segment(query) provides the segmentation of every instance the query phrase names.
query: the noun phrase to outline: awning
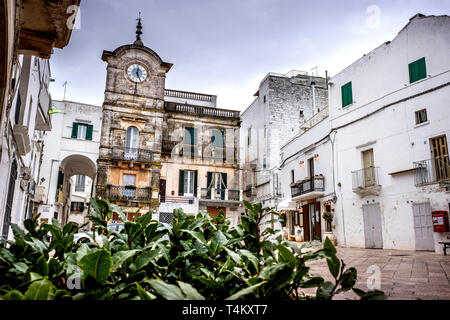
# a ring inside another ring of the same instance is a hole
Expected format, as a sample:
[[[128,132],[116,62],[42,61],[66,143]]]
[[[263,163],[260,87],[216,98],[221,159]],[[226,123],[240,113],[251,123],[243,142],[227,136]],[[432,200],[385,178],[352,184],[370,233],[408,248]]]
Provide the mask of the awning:
[[[296,203],[289,200],[284,200],[278,204],[277,209],[277,210],[281,211],[280,210],[288,211],[289,210],[293,211],[297,210],[296,205]]]

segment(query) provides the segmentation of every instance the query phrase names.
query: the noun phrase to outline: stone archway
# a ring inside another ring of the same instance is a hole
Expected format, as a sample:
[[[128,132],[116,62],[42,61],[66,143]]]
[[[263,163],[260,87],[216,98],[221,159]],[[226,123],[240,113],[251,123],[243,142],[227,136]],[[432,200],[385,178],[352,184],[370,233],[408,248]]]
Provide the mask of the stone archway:
[[[86,156],[77,154],[67,156],[61,163],[60,166],[60,170],[63,174],[62,189],[62,201],[61,201],[63,205],[61,215],[61,221],[63,225],[68,222],[71,210],[71,197],[70,178],[74,176],[82,175],[88,177],[92,180],[92,187],[96,177],[97,167],[93,160]],[[87,193],[92,193],[92,190],[88,190]]]

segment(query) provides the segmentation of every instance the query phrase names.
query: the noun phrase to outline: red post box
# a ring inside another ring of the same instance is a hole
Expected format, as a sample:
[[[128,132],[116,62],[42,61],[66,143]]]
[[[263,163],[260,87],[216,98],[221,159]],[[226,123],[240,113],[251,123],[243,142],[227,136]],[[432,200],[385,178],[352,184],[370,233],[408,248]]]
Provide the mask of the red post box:
[[[432,214],[432,218],[434,230],[434,232],[448,232],[450,228],[449,229],[449,224],[448,215],[447,211],[433,211]]]

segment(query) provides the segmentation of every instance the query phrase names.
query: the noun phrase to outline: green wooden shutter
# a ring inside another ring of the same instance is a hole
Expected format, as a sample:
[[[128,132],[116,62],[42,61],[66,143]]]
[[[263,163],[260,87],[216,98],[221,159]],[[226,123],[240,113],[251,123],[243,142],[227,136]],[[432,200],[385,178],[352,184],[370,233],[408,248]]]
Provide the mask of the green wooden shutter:
[[[58,172],[58,176],[57,189],[58,189],[63,185],[64,177],[64,173],[61,171]]]
[[[342,105],[342,107],[344,107],[353,103],[352,90],[352,82],[349,82],[341,87]]]
[[[342,103],[342,107],[345,107],[346,105],[347,97],[346,99],[347,94],[346,85],[342,85],[344,86],[341,86],[341,91]]]
[[[87,140],[88,140],[92,141],[93,129],[93,125],[87,125],[86,141]]]
[[[426,69],[425,58],[422,58],[417,61],[418,66],[418,73],[419,79],[423,79],[426,78],[427,74],[426,73]]]
[[[349,105],[353,103],[352,90],[352,82],[349,82],[347,85],[347,104]]]
[[[197,191],[198,185],[197,180],[198,182],[198,172],[196,169],[194,172],[194,194],[195,198],[197,195]]]
[[[178,192],[179,196],[183,196],[184,194],[184,170],[179,170],[179,185]]]
[[[74,138],[77,138],[78,128],[78,123],[73,122],[75,123],[73,123],[72,132],[72,136],[70,137]]]
[[[421,79],[426,78],[427,74],[426,72],[426,68],[425,57],[422,58],[413,62],[408,65],[409,69],[410,84],[411,83],[413,83]]]

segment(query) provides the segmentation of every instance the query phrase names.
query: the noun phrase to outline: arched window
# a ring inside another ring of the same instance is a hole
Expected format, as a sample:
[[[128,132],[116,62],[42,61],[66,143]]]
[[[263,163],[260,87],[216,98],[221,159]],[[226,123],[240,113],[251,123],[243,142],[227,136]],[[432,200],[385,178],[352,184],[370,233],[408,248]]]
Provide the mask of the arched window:
[[[139,133],[137,128],[133,126],[131,126],[127,129],[126,140],[126,148],[129,149],[137,149],[138,147],[138,139]]]
[[[131,126],[127,129],[126,140],[126,145],[125,152],[124,157],[125,155],[125,160],[136,160],[138,157],[138,139],[139,133],[137,128],[133,126]]]

